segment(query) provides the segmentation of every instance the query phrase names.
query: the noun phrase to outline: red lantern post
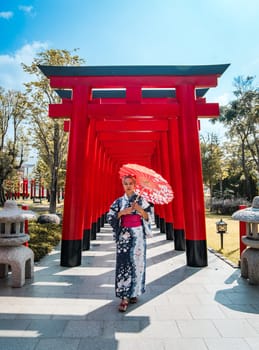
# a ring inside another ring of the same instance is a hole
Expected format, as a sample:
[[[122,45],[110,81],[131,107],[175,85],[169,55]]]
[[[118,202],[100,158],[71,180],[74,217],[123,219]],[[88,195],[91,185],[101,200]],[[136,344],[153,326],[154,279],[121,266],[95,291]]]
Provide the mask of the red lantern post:
[[[242,253],[247,247],[243,242],[242,239],[242,236],[246,236],[246,222],[244,222],[240,221],[239,224],[239,241],[240,245],[239,243],[240,249],[240,258]],[[244,209],[248,206],[244,205],[240,205],[239,208],[239,210]]]
[[[28,221],[27,218],[24,222],[24,233],[28,234],[29,232],[28,225]],[[22,205],[22,210],[27,210],[29,209],[28,205]],[[23,244],[28,247],[28,241]]]

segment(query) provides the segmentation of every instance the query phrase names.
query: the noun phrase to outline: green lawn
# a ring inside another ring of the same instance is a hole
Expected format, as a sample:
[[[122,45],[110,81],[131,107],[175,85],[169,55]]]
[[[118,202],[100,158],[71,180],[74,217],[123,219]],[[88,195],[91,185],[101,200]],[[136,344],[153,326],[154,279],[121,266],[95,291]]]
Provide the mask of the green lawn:
[[[206,224],[207,240],[207,244],[208,248],[211,248],[221,254],[227,259],[237,265],[239,264],[240,257],[239,240],[239,221],[233,220],[231,216],[221,215],[212,214],[206,211]],[[227,232],[223,238],[223,248],[221,251],[221,247],[220,234],[216,234],[216,222],[222,218],[228,225]]]

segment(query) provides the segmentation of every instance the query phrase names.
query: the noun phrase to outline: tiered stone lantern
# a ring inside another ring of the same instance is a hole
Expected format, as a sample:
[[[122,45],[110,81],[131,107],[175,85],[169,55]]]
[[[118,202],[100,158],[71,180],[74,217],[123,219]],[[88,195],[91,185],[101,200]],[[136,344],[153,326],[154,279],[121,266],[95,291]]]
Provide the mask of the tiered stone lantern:
[[[249,280],[249,284],[259,284],[259,195],[253,198],[252,206],[251,207],[239,210],[232,214],[232,218],[246,223],[246,236],[241,236],[242,242],[248,247],[241,253],[241,276]]]
[[[9,267],[11,267],[12,277],[12,287],[22,287],[25,283],[25,278],[32,278],[34,269],[34,253],[30,248],[24,245],[29,239],[29,235],[24,232],[24,221],[35,217],[35,214],[31,211],[27,211],[19,209],[16,202],[12,200],[9,200],[5,202],[4,208],[0,212],[0,278],[8,277]]]

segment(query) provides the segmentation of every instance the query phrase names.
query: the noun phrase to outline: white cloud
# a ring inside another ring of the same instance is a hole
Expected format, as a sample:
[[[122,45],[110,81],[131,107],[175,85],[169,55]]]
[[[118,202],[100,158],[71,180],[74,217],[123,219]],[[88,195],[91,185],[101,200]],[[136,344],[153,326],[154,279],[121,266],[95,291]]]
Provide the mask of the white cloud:
[[[219,103],[220,106],[224,106],[234,99],[233,92],[232,94],[233,87],[232,89],[231,84],[223,84],[225,85],[220,88],[212,89],[210,89],[206,95],[207,102],[218,103]],[[227,89],[227,93],[226,91]]]
[[[7,19],[8,19],[12,18],[14,14],[12,13],[14,12],[8,11],[4,12],[0,12],[0,18]]]
[[[224,141],[225,131],[226,131],[224,127],[221,123],[217,122],[216,124],[212,124],[209,118],[207,119],[201,118],[200,121],[200,135],[204,137],[205,139],[207,138],[209,134],[213,134],[217,136],[219,141],[221,142]]]
[[[33,6],[25,6],[21,5],[20,7],[19,5],[19,10],[25,13],[26,14],[33,15]]]
[[[33,7],[31,6],[25,6],[21,5],[20,7],[19,5],[19,10],[29,13],[32,11]]]
[[[34,42],[31,44],[27,44],[22,47],[11,55],[0,55],[0,86],[7,90],[10,89],[19,90],[23,90],[23,83],[31,80],[31,76],[26,73],[22,71],[21,63],[25,64],[30,65],[35,57],[37,52],[47,49],[48,46],[47,43],[39,42]]]
[[[219,96],[218,98],[218,102],[220,106],[224,106],[228,104],[233,98],[233,94],[228,93],[224,93],[224,94]]]

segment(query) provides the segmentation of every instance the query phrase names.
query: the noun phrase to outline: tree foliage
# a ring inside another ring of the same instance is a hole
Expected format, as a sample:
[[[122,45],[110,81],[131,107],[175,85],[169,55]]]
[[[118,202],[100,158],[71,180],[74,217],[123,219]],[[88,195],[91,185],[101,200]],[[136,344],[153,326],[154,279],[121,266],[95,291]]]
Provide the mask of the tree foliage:
[[[208,134],[207,138],[202,137],[200,145],[201,149],[202,164],[203,174],[203,178],[204,184],[209,187],[211,196],[213,195],[213,187],[216,183],[221,182],[226,176],[226,169],[224,165],[223,156],[223,152],[219,142],[218,138],[215,134],[211,133],[212,134]]]
[[[23,64],[24,71],[33,76],[34,80],[25,84],[26,91],[29,98],[28,102],[30,110],[30,115],[32,123],[32,128],[34,136],[34,146],[37,150],[39,159],[45,164],[45,169],[44,178],[48,185],[50,196],[50,206],[49,210],[52,214],[56,212],[57,194],[59,188],[64,182],[64,178],[67,149],[67,135],[63,127],[63,122],[56,119],[52,119],[48,117],[48,104],[59,103],[60,99],[56,93],[50,88],[49,81],[42,73],[39,69],[37,65],[50,65],[63,66],[80,65],[84,62],[79,56],[75,54],[76,49],[72,52],[67,50],[50,49],[39,53],[30,66]]]
[[[0,205],[4,205],[5,199],[4,182],[20,169],[26,152],[27,136],[22,126],[25,126],[28,108],[26,97],[23,93],[16,91],[6,91],[2,88],[0,88]]]
[[[225,147],[225,151],[228,150],[229,165],[235,161],[236,167],[229,166],[233,174],[234,170],[236,179],[244,184],[243,195],[250,200],[256,194],[254,190],[254,183],[258,182],[259,178],[259,91],[257,87],[254,87],[254,77],[249,76],[245,78],[241,76],[239,76],[234,79],[234,92],[235,99],[228,104],[229,105],[221,107],[221,113],[218,121],[224,124],[228,141],[228,147]]]

